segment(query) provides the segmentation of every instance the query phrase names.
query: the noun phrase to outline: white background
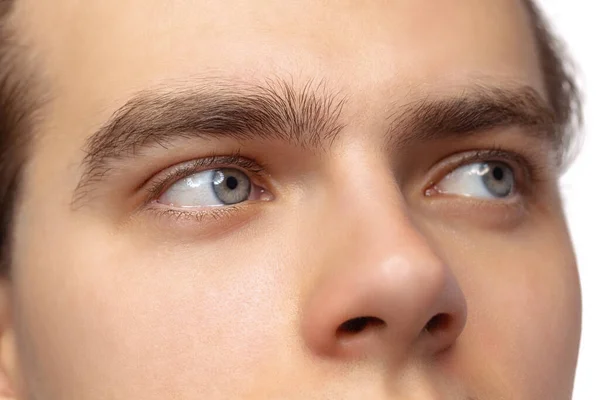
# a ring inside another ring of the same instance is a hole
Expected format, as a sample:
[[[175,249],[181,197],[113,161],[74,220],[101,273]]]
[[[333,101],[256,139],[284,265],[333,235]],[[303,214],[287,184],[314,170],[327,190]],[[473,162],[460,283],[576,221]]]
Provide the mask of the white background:
[[[575,384],[574,400],[600,400],[600,318],[600,225],[600,198],[596,197],[600,192],[600,180],[596,181],[596,174],[600,169],[600,5],[597,0],[538,0],[539,4],[546,12],[559,36],[563,38],[578,66],[580,83],[585,95],[585,118],[584,137],[579,157],[562,179],[562,188],[565,200],[567,215],[578,259],[583,293],[583,330],[579,361]]]

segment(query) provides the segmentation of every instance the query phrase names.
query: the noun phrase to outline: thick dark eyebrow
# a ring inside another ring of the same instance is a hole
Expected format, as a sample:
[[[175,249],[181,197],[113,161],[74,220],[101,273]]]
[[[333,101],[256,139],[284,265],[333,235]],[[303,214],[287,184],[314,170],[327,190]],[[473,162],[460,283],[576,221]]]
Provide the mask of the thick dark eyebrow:
[[[398,107],[391,115],[388,133],[388,145],[398,148],[408,146],[412,143],[466,136],[504,127],[527,127],[527,134],[537,136],[542,140],[549,141],[557,146],[561,143],[560,138],[561,133],[556,123],[555,115],[547,103],[537,91],[530,86],[502,87],[477,85],[464,89],[459,94],[441,95],[429,95]]]
[[[318,82],[310,81],[298,88],[293,81],[275,79],[259,85],[208,79],[190,88],[167,88],[143,91],[137,94],[113,114],[109,121],[89,138],[84,149],[86,155],[82,161],[83,173],[76,192],[81,192],[91,184],[100,180],[110,172],[110,161],[135,156],[143,147],[160,145],[166,148],[173,139],[192,138],[231,138],[241,141],[253,139],[280,140],[305,148],[318,148],[331,143],[343,128],[340,117],[346,99],[337,93],[328,91],[323,81]]]
[[[347,99],[338,93],[328,91],[323,82],[316,83],[311,81],[298,88],[292,81],[272,80],[260,85],[241,84],[225,81],[212,80],[189,88],[170,88],[141,91],[113,114],[109,121],[90,137],[85,146],[86,155],[82,163],[83,172],[74,197],[74,204],[86,195],[89,187],[101,180],[111,172],[111,161],[134,156],[143,148],[157,145],[167,147],[171,140],[186,138],[232,138],[240,141],[256,139],[285,141],[303,148],[321,149],[331,144],[344,128],[341,116]],[[478,133],[500,127],[521,126],[529,128],[527,135],[533,134],[560,143],[553,112],[536,90],[527,86],[488,86],[476,84],[448,94],[417,95],[418,99],[393,106],[389,117],[388,144],[392,148],[401,148],[412,143]]]

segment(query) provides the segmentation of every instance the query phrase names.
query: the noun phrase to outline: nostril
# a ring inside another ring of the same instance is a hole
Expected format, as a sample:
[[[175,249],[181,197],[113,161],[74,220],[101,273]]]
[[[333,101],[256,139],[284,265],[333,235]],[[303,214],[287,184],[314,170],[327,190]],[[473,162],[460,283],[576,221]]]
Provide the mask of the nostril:
[[[343,323],[338,327],[337,332],[337,336],[346,335],[350,335],[359,333],[369,328],[373,328],[378,327],[385,325],[384,321],[378,318],[374,317],[360,317],[351,319]]]
[[[451,319],[450,315],[446,314],[437,314],[429,320],[424,329],[431,334],[435,334],[436,332],[445,330],[449,327],[451,323]]]

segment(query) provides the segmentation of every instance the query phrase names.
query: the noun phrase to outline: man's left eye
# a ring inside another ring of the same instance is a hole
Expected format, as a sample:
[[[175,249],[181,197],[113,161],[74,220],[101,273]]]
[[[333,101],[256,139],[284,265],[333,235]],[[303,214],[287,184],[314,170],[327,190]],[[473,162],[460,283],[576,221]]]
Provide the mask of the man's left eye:
[[[236,204],[248,200],[252,192],[252,183],[249,177],[240,170],[231,168],[221,168],[208,170],[196,173],[179,180],[173,184],[162,194],[158,200],[159,203],[183,208],[190,207],[203,207],[220,206]]]
[[[434,190],[439,193],[446,194],[452,194],[470,197],[488,199],[501,199],[509,197],[515,192],[515,180],[513,169],[505,163],[499,162],[478,162],[462,166],[454,170],[444,177],[440,182],[435,185]]]

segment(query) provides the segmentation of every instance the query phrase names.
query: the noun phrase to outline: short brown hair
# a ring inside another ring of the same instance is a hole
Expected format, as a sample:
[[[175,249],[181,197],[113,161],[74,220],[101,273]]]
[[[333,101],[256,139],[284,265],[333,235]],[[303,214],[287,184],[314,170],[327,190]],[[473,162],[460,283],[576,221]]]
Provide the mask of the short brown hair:
[[[24,50],[16,44],[14,32],[7,25],[15,0],[0,0],[0,275],[9,273],[11,238],[11,223],[18,198],[20,175],[27,158],[26,145],[31,138],[33,122],[33,115],[39,107],[39,100],[31,97],[33,77],[23,73],[22,63],[19,62],[19,52]],[[564,159],[568,158],[569,151],[581,118],[580,98],[571,69],[571,65],[567,57],[562,44],[552,33],[548,23],[533,0],[524,0],[530,15],[550,105],[555,116],[557,135],[562,139]]]
[[[30,104],[25,99],[27,92],[25,85],[27,79],[22,79],[15,58],[14,37],[8,25],[8,20],[14,4],[12,0],[0,0],[0,274],[5,274],[8,270],[10,263],[11,222],[17,198],[19,178],[22,166],[25,161],[24,151],[29,122]]]
[[[525,0],[525,5],[529,13],[533,27],[535,40],[543,74],[545,86],[552,111],[555,117],[557,136],[561,138],[563,154],[562,161],[564,166],[572,161],[575,140],[583,119],[582,115],[581,96],[575,79],[574,66],[566,50],[564,43],[555,36],[551,29],[549,22],[533,0]]]

